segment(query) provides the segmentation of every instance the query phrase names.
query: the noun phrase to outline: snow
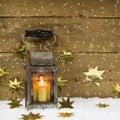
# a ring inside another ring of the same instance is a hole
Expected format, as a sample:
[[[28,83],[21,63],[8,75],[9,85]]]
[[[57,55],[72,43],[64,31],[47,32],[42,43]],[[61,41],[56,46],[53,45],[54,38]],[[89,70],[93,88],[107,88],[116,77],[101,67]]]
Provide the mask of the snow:
[[[21,103],[22,104],[23,104],[20,108],[10,109],[7,103],[9,103],[9,101],[0,101],[0,120],[20,120],[21,116],[21,114],[29,114],[30,111],[34,113],[39,113],[44,116],[42,119],[43,120],[50,120],[52,117],[55,120],[120,120],[120,99],[106,98],[87,98],[89,99],[83,98],[71,98],[71,101],[76,101],[73,104],[74,109],[59,109],[55,108],[39,109],[34,109],[28,110],[24,107],[24,101],[23,99]],[[58,112],[59,114],[61,112],[73,112],[73,116],[69,118],[62,118],[58,116]],[[105,108],[100,108],[95,105],[100,103],[104,104],[109,104],[109,106]],[[61,101],[61,98],[59,98],[58,101]]]

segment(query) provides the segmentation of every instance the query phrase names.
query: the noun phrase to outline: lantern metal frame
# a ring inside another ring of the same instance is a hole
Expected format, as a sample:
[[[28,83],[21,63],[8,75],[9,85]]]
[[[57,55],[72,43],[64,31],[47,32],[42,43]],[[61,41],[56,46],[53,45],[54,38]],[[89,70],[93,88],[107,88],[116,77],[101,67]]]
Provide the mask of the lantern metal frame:
[[[30,55],[30,61],[31,65],[28,65],[25,67],[26,73],[25,90],[25,106],[27,109],[40,108],[44,109],[47,108],[53,108],[58,107],[57,96],[57,69],[55,65],[54,65],[52,60],[50,60],[54,58],[52,58],[52,54],[49,52],[32,52]],[[35,73],[33,72],[37,73],[41,72],[42,73],[50,72],[53,73],[54,77],[53,85],[51,89],[52,90],[51,99],[49,102],[42,102],[44,103],[40,102],[34,103],[33,100],[33,95],[32,78],[32,73]],[[36,59],[36,63],[35,61]]]

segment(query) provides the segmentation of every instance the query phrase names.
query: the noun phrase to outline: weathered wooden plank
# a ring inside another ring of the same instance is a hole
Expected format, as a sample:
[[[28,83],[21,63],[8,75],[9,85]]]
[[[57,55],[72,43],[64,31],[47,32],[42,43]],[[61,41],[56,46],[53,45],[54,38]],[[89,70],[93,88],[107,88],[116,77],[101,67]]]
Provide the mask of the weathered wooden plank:
[[[62,91],[59,91],[58,89],[58,95],[60,96],[64,96],[79,97],[86,97],[84,98],[93,97],[114,97],[113,90],[115,89],[112,87],[116,85],[116,83],[120,84],[120,79],[119,81],[120,75],[120,74],[115,74],[113,73],[109,74],[105,72],[103,76],[103,80],[100,81],[100,87],[99,87],[94,84],[92,84],[85,82],[82,81],[86,78],[85,77],[84,75],[78,75],[78,77],[74,71],[72,74],[67,74],[66,77],[64,73],[63,75],[62,73],[63,79],[67,79],[68,81],[65,87],[62,88]]]
[[[7,86],[5,85],[0,85],[0,92],[1,90],[0,95],[0,100],[6,100],[10,99],[10,95],[11,97],[10,92]]]
[[[11,92],[8,87],[9,81],[10,80],[12,80],[17,77],[19,81],[20,81],[24,84],[21,85],[24,87],[25,77],[25,65],[27,65],[28,61],[27,59],[24,61],[16,57],[14,54],[10,53],[0,53],[0,67],[5,66],[7,67],[7,71],[9,74],[4,78],[6,79],[1,79],[0,82],[0,100],[12,99],[11,98]],[[20,98],[24,98],[24,92],[26,91],[22,90],[19,94],[20,95],[16,95]]]
[[[103,75],[104,81],[118,81],[119,83],[120,71],[120,54],[110,53],[106,54],[106,53],[101,54],[103,53],[95,54],[97,53],[76,53],[74,54],[74,58],[73,63],[69,64],[62,64],[60,56],[61,54],[56,53],[54,56],[56,65],[58,68],[58,76],[63,76],[63,79],[67,79],[68,80],[70,84],[75,83],[80,83],[85,79],[85,75],[82,73],[88,71],[88,67],[92,67],[93,68],[97,66],[99,67],[99,70],[105,70],[104,74]]]
[[[113,89],[113,84],[114,86],[117,82],[118,83],[120,84],[120,79],[119,81],[120,75],[120,54],[118,53],[107,53],[109,54],[101,53],[97,54],[93,53],[74,53],[74,58],[75,58],[72,64],[62,64],[62,63],[59,56],[62,54],[58,52],[59,53],[54,52],[54,60],[56,65],[58,69],[58,76],[62,76],[64,80],[65,79],[68,80],[67,84],[65,88],[63,88],[62,92],[59,92],[59,96],[66,96],[70,95],[72,97],[78,96],[81,97],[113,97],[112,93]],[[7,66],[7,70],[9,73],[9,75],[5,77],[7,78],[5,79],[0,81],[0,91],[2,91],[4,93],[9,93],[8,88],[6,85],[9,83],[9,80],[15,77],[18,77],[24,84],[25,78],[25,71],[24,67],[26,64],[30,64],[28,60],[24,61],[24,62],[17,58],[16,57],[16,56],[11,53],[0,53],[0,66]],[[97,86],[92,84],[92,85],[87,83],[83,83],[84,78],[85,80],[85,75],[82,73],[88,71],[88,66],[94,67],[97,66],[99,67],[99,70],[105,70],[105,74],[104,72],[103,77],[104,79],[100,82],[101,86],[102,87],[97,87]],[[4,94],[4,97],[1,93],[0,98],[1,99],[9,99],[10,96],[7,96],[7,94]],[[22,91],[20,97],[22,97],[23,99],[24,95],[24,91]]]
[[[107,82],[101,82],[101,87],[96,86],[96,85],[86,83],[76,84],[78,83],[74,84],[76,83],[70,84],[66,84],[66,87],[64,87],[63,86],[62,91],[59,91],[58,89],[58,96],[61,97],[67,96],[74,97],[81,97],[85,98],[92,97],[98,97],[102,98],[109,97],[114,97],[113,90],[114,90],[113,86],[117,83],[120,84],[120,82],[112,81],[108,81],[110,82],[105,83]],[[10,99],[11,95],[11,93],[6,85],[0,85],[0,92],[1,90],[0,96],[0,100]],[[22,98],[26,97],[24,95],[24,91],[21,91],[18,97]]]
[[[111,53],[98,53],[100,54],[92,53],[74,53],[75,59],[72,64],[66,64],[68,65],[60,64],[61,62],[59,56],[61,55],[55,55],[56,59],[56,64],[58,68],[58,75],[64,77],[62,78],[68,80],[68,82],[65,88],[64,87],[61,93],[60,91],[58,95],[61,96],[82,97],[114,97],[113,92],[113,87],[116,83],[120,84],[120,67],[119,69],[120,61],[120,56],[119,54]],[[82,73],[88,71],[88,66],[94,67],[97,66],[99,67],[99,70],[105,70],[104,74],[103,75],[103,79],[100,83],[101,87],[98,87],[95,85],[87,83],[83,83],[84,78],[85,80],[85,75]]]
[[[63,64],[60,57],[61,53],[54,53],[54,61],[56,65],[58,68],[58,75],[61,76],[61,75],[66,79],[67,79],[72,82],[73,82],[77,79],[81,81],[82,79],[83,81],[85,77],[82,73],[88,71],[88,67],[90,66],[94,68],[96,66],[98,66],[100,70],[105,70],[104,77],[104,79],[113,80],[114,82],[114,78],[117,78],[117,80],[119,80],[118,77],[116,77],[120,75],[120,55],[120,54],[114,53],[109,53],[107,54],[103,53],[98,54],[80,53],[74,53],[74,58],[73,63],[67,64]],[[12,78],[18,75],[24,78],[25,75],[24,70],[25,70],[24,67],[26,64],[29,64],[29,60],[23,61],[16,57],[14,54],[10,53],[0,53],[0,66],[7,66],[8,68],[8,72],[10,72],[11,73],[7,76],[10,78]]]
[[[24,61],[16,57],[14,54],[10,53],[0,53],[0,67],[5,66],[7,67],[7,73],[8,71],[9,75],[7,75],[5,80],[1,80],[0,83],[1,85],[5,85],[6,84],[7,85],[8,84],[10,79],[12,79],[16,77],[22,81],[26,80],[25,79],[25,65],[29,64],[27,58],[26,61]]]
[[[58,89],[58,96],[61,97],[61,96],[64,97],[62,96],[78,97],[84,97],[82,98],[86,97],[84,98],[88,97],[86,98],[91,97],[114,97],[113,90],[114,90],[113,86],[117,83],[120,84],[120,81],[110,81],[106,82],[102,81],[100,85],[102,86],[99,87],[93,84],[83,83],[81,82],[79,85],[78,83],[66,84],[66,86],[62,88],[62,91],[59,91]],[[0,85],[0,89],[1,93],[0,96],[0,100],[10,99],[11,93],[6,85]],[[26,97],[24,95],[24,91],[21,91],[18,97],[22,98]]]
[[[69,84],[65,86],[67,87],[62,88],[62,91],[58,91],[58,95],[60,96],[64,96],[77,97],[89,98],[90,97],[98,97],[102,98],[111,97],[115,97],[113,93],[114,88],[113,87],[116,83],[117,82],[113,81],[112,82],[101,84],[101,87],[99,87],[95,85],[91,84],[86,84],[88,83],[84,84],[83,83],[79,84]],[[119,83],[120,85],[120,82],[118,82]]]
[[[112,81],[108,82],[101,82],[101,87],[99,87],[95,85],[86,83],[76,84],[72,83],[74,84],[67,84],[64,88],[63,86],[62,91],[59,91],[58,89],[58,96],[61,97],[69,96],[72,97],[81,97],[85,98],[92,97],[98,97],[102,98],[109,97],[114,97],[113,90],[114,90],[113,86],[117,83],[120,84],[120,82]],[[1,90],[0,96],[0,100],[3,100],[10,99],[11,95],[11,93],[8,88],[8,87],[4,85],[0,85],[0,92]],[[25,97],[24,92],[25,91],[21,91],[18,97],[20,98],[24,98]]]
[[[114,90],[113,86],[117,83],[120,84],[120,81],[110,81],[106,82],[102,81],[100,85],[102,86],[99,87],[93,84],[83,83],[81,82],[79,85],[78,83],[66,84],[66,86],[62,88],[62,91],[59,91],[58,89],[58,95],[59,97],[63,96],[78,97],[114,97],[113,90]],[[11,93],[6,85],[0,85],[0,89],[1,93],[0,96],[0,100],[10,99]],[[24,95],[24,91],[21,91],[18,97],[22,98],[26,97]],[[2,94],[3,93],[5,94]]]
[[[90,19],[86,20],[80,19],[72,20],[74,19],[50,19],[46,20],[45,18],[41,19],[41,18],[17,18],[13,19],[0,19],[0,34],[1,32],[0,39],[0,52],[12,52],[14,48],[15,48],[19,45],[22,40],[26,47],[26,48],[31,51],[42,51],[46,50],[55,51],[62,51],[66,49],[70,49],[75,52],[120,52],[120,34],[119,36],[120,28],[120,20],[118,19],[112,19],[114,20],[108,19]],[[54,31],[55,37],[50,39],[44,40],[39,39],[41,38],[32,38],[34,37],[29,38],[25,38],[24,34],[26,29],[27,30],[34,30],[37,29],[41,29],[50,30]],[[55,44],[51,45],[48,44],[51,44],[56,40]],[[38,42],[34,42],[32,41],[40,41]],[[14,44],[10,44],[13,43],[14,41]]]
[[[15,0],[14,1],[8,0],[1,0],[0,3],[0,16],[85,16],[102,17],[110,17],[112,16],[117,17],[119,16],[120,18],[120,1],[118,0],[97,0],[99,1],[94,0],[90,1],[86,0],[82,1],[83,0],[74,0],[76,1],[70,0],[68,1],[64,0],[60,1],[56,0],[46,0],[42,1],[38,0],[19,0],[21,1]]]
[[[94,68],[96,66],[98,66],[100,70],[105,70],[104,77],[104,79],[115,81],[114,80],[115,77],[117,81],[118,79],[119,81],[118,77],[120,74],[120,54],[118,53],[107,53],[109,54],[101,53],[98,54],[94,53],[74,53],[74,58],[73,63],[67,64],[63,64],[60,57],[61,53],[56,53],[55,51],[54,56],[54,61],[55,63],[58,68],[58,75],[61,76],[61,75],[66,79],[68,79],[70,83],[75,81],[76,79],[81,81],[84,80],[85,76],[83,75],[83,71],[84,72],[88,71],[88,67],[90,66]],[[24,78],[25,75],[24,70],[25,72],[24,66],[28,64],[29,64],[29,60],[27,58],[26,61],[23,61],[16,57],[14,54],[10,53],[0,53],[0,66],[7,66],[8,68],[8,72],[11,73],[7,76],[10,78],[17,77],[18,74],[21,78]],[[78,81],[77,81],[78,83],[80,82]]]
[[[1,90],[0,95],[0,100],[11,100],[12,93],[11,92],[7,86],[5,85],[0,85],[0,92]],[[25,98],[24,91],[25,90],[21,90],[18,95],[16,92],[13,97],[16,98],[17,96],[20,100],[21,97],[21,99]]]

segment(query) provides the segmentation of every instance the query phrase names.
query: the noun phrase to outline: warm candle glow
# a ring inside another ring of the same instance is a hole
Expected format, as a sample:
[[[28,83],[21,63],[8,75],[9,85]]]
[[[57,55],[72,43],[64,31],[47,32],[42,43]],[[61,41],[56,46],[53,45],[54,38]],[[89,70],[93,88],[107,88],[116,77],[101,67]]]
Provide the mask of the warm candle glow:
[[[44,81],[44,77],[43,76],[39,76],[39,80],[40,80],[38,83],[38,101],[41,102],[46,102],[50,100],[50,83],[46,81]]]
[[[40,82],[39,83],[40,85],[44,85],[44,82],[42,77],[40,77]]]
[[[51,98],[50,93],[51,88],[50,81],[49,83],[46,79],[45,81],[45,77],[43,75],[39,75],[37,81],[35,80],[33,80],[33,101],[36,102],[46,102],[50,101]],[[35,76],[34,78],[36,78]]]

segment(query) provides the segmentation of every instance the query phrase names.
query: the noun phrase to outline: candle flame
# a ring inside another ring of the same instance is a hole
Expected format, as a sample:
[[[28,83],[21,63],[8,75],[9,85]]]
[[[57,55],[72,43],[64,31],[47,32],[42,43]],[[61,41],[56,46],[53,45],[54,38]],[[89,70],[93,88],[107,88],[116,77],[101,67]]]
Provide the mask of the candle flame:
[[[40,78],[39,76],[39,81],[40,79],[39,83],[40,85],[44,85],[44,81],[42,75]]]
[[[44,85],[44,82],[42,78],[40,81],[41,86],[42,85]]]

